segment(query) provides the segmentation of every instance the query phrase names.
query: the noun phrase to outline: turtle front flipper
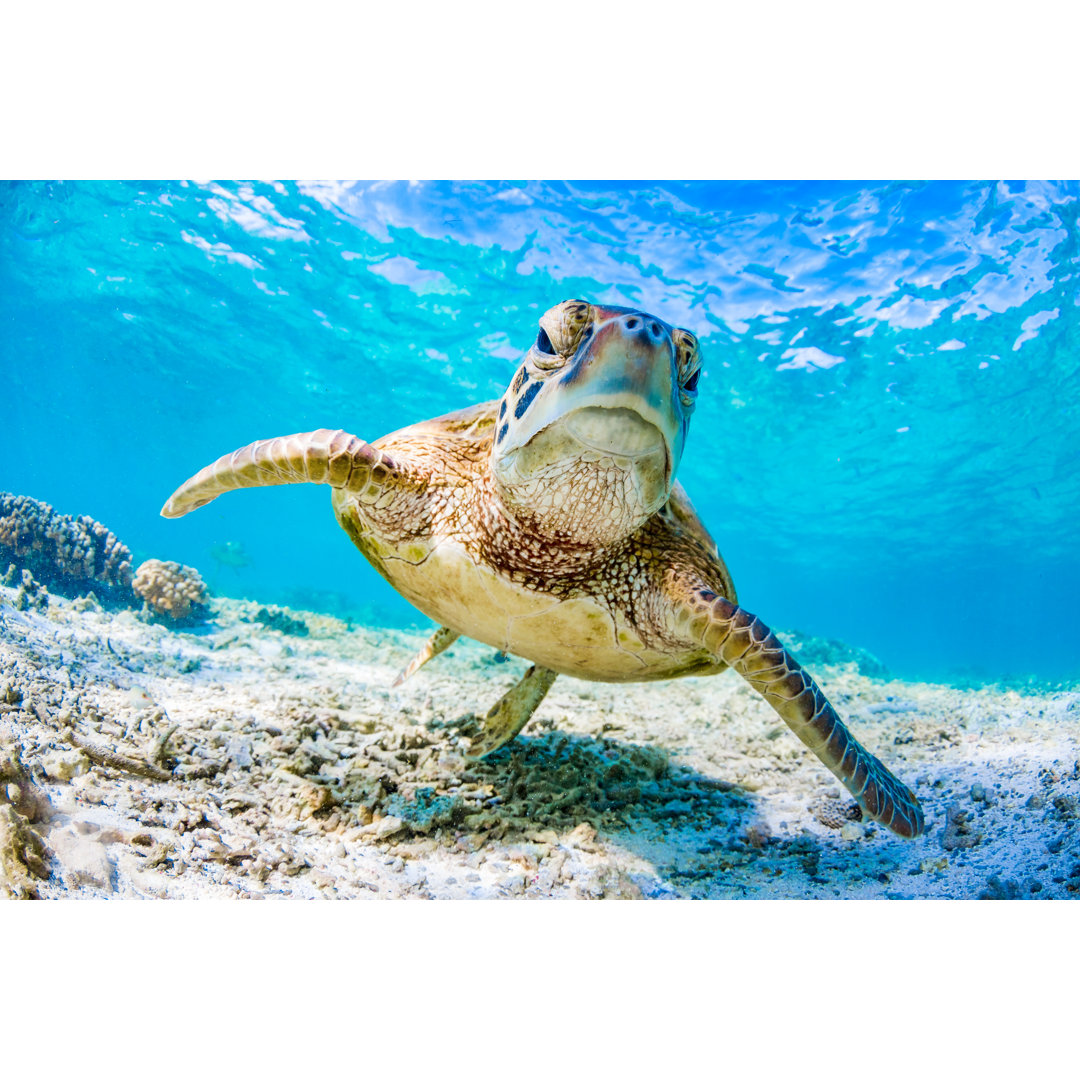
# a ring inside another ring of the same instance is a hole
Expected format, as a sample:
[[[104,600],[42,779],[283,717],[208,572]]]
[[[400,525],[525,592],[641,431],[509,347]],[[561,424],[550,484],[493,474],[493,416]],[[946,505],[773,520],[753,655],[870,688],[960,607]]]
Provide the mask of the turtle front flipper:
[[[447,649],[460,636],[457,632],[445,626],[440,626],[433,634],[392,683],[392,687],[398,687],[409,678],[427,662]]]
[[[545,667],[534,665],[526,673],[489,711],[482,722],[480,734],[471,741],[467,757],[480,758],[489,755],[513,739],[520,733],[544,698],[557,677],[557,673]]]
[[[356,493],[361,503],[374,503],[382,499],[406,471],[396,460],[362,440],[341,430],[322,429],[252,443],[220,458],[200,471],[174,492],[161,511],[163,517],[176,518],[205,505],[224,492],[247,487],[304,483],[324,484]]]
[[[787,651],[767,625],[741,607],[707,589],[697,589],[679,605],[678,631],[731,666],[759,692],[800,738],[841,781],[868,817],[906,838],[916,837],[924,830],[923,812],[915,795],[853,737],[812,678]]]

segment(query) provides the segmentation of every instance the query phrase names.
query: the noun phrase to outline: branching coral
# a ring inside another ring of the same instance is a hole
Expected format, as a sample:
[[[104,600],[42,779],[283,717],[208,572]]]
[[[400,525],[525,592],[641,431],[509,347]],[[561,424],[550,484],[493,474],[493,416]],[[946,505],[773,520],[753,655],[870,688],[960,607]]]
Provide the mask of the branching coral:
[[[144,562],[133,579],[130,550],[105,526],[86,515],[75,517],[56,513],[50,505],[30,497],[0,492],[0,568],[13,559],[7,574],[0,574],[0,582],[13,586],[21,577],[22,585],[15,599],[15,607],[47,609],[48,595],[43,586],[59,593],[83,593],[89,590],[107,600],[130,606],[143,599],[150,611],[179,622],[201,619],[206,615],[207,590],[197,571],[181,564],[153,559]]]
[[[153,611],[178,621],[199,618],[205,615],[207,595],[205,585],[197,571],[176,562],[148,559],[140,565],[132,582],[133,591],[141,597]]]
[[[86,515],[75,517],[56,513],[51,506],[30,497],[0,493],[0,558],[15,560],[20,567],[29,570],[47,586],[62,591],[81,590],[91,583],[100,591],[120,599],[130,599],[131,573],[131,552],[105,526]]]

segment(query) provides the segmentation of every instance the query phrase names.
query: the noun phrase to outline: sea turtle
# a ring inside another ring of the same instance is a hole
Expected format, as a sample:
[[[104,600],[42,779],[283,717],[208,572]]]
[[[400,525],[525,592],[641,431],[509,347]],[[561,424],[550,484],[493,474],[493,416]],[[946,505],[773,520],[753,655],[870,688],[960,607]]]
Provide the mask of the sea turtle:
[[[469,754],[489,755],[519,734],[560,672],[589,680],[628,682],[715,674],[730,666],[754,687],[854,796],[864,813],[906,838],[923,831],[922,811],[915,796],[851,735],[819,688],[763,622],[737,604],[735,588],[715,543],[675,478],[696,400],[701,363],[696,336],[639,310],[572,300],[556,305],[539,319],[539,331],[503,397],[407,427],[370,443],[340,430],[321,430],[254,442],[205,467],[176,491],[161,510],[165,517],[180,517],[227,491],[243,487],[297,483],[328,484],[338,521],[375,568],[408,600],[440,626],[398,679],[402,681],[463,634],[533,662],[524,676],[488,713]]]

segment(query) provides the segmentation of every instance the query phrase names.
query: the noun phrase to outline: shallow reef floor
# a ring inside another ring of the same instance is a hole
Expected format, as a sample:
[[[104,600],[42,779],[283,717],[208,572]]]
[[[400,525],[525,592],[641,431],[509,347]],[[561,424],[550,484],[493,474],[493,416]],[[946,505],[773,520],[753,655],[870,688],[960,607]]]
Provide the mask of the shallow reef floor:
[[[0,803],[0,894],[43,897],[458,898],[478,897],[1080,898],[1080,692],[1074,689],[1038,693],[991,687],[971,689],[866,677],[853,662],[833,663],[807,638],[808,666],[856,735],[918,793],[927,816],[926,835],[908,842],[862,820],[842,787],[735,674],[622,687],[560,678],[522,736],[490,759],[475,763],[465,757],[471,726],[522,673],[525,662],[461,641],[395,690],[391,682],[423,642],[422,634],[347,625],[332,617],[288,610],[273,628],[257,621],[260,604],[216,598],[207,625],[183,629],[52,595],[45,609],[15,610],[15,588],[0,587]]]

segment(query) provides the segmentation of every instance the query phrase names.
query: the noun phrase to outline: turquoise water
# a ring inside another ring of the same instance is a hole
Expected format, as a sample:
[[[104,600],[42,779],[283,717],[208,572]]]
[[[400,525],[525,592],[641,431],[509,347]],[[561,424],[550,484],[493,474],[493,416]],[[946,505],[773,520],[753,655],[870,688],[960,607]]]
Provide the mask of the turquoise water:
[[[233,494],[178,522],[157,516],[166,496],[201,465],[256,438],[320,427],[343,427],[369,440],[405,424],[501,394],[544,309],[570,296],[640,307],[700,335],[705,365],[699,401],[679,475],[728,561],[744,605],[774,625],[845,640],[869,649],[900,675],[959,681],[1080,678],[1080,562],[1074,532],[1080,493],[1080,277],[1080,183],[129,183],[0,184],[0,368],[6,416],[0,488],[46,500],[62,513],[88,513],[107,524],[136,554],[188,562],[220,591],[400,625],[425,622],[372,571],[335,523],[325,488],[275,488]]]

